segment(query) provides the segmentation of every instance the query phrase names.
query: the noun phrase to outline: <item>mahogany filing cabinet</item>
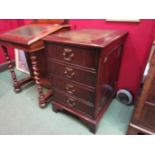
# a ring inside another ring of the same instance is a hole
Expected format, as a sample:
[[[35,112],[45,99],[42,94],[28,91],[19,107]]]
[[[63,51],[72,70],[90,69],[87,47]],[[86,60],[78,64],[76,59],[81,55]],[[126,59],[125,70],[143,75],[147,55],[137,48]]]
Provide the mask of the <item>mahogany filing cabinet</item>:
[[[121,56],[124,42],[128,33],[124,31],[112,30],[88,29],[81,29],[79,30],[74,30],[60,33],[45,37],[44,41],[47,52],[47,57],[48,75],[51,80],[52,86],[54,92],[53,95],[52,106],[54,111],[59,111],[64,110],[76,116],[86,123],[90,129],[91,132],[95,133],[98,123],[111,101],[115,93],[121,59]]]

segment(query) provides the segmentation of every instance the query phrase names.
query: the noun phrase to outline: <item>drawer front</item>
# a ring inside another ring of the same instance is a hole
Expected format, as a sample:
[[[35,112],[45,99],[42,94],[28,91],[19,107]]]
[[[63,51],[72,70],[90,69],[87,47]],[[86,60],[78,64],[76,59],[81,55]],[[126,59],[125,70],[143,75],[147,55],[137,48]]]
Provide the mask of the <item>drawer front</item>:
[[[153,105],[151,105],[145,104],[141,115],[140,122],[141,124],[151,129],[155,130],[155,106]]]
[[[95,92],[94,92],[91,90],[89,90],[80,86],[74,82],[70,80],[61,78],[59,77],[53,76],[52,79],[52,85],[56,88],[65,92],[68,94],[76,96],[79,98],[83,99],[92,103],[93,105],[95,101]]]
[[[70,108],[76,111],[82,112],[82,113],[87,115],[88,116],[92,117],[93,115],[94,107],[90,105],[86,105],[86,104],[76,99],[71,96],[66,95],[66,94],[55,89],[54,92],[53,100],[59,103],[60,104],[62,104],[68,107],[69,108]]]
[[[78,69],[69,65],[61,65],[63,64],[54,63],[48,60],[48,72],[64,78],[72,80],[85,84],[89,86],[95,87],[96,79],[96,73],[91,72]]]
[[[68,46],[54,45],[49,45],[51,44],[47,45],[48,51],[48,56],[51,58],[59,60],[70,63],[82,66],[84,67],[96,69],[98,64],[98,57],[97,54],[99,53],[94,51],[97,49],[86,49],[79,47],[81,48],[72,47]]]

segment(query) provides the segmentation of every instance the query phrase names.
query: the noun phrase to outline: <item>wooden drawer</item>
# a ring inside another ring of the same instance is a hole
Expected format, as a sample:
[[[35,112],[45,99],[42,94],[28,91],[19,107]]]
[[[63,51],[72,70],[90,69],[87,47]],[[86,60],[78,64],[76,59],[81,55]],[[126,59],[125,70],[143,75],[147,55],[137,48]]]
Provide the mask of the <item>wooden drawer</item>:
[[[85,103],[80,101],[76,99],[72,96],[68,95],[65,93],[56,89],[55,88],[54,93],[53,100],[59,103],[60,104],[62,104],[74,110],[82,112],[84,114],[90,116],[88,117],[92,117],[93,116],[94,106],[89,104],[86,101]]]
[[[74,82],[70,80],[61,78],[57,76],[53,76],[52,79],[52,83],[54,87],[67,93],[68,94],[76,96],[79,98],[83,99],[92,103],[93,105],[95,101],[95,89],[94,91],[81,86]]]
[[[59,60],[70,63],[77,65],[79,65],[84,67],[96,69],[98,64],[98,52],[97,54],[96,49],[78,48],[70,46],[54,45],[48,44],[50,45],[47,45],[48,56],[51,58]]]
[[[96,86],[96,73],[94,72],[89,71],[85,70],[82,70],[79,68],[68,65],[65,65],[57,63],[52,62],[48,60],[48,72],[54,75],[60,76],[61,77],[72,80],[85,84],[89,86],[94,87]]]
[[[141,114],[140,123],[145,126],[151,129],[155,130],[155,106],[153,103],[152,105],[150,104],[151,105],[145,104],[143,110]]]

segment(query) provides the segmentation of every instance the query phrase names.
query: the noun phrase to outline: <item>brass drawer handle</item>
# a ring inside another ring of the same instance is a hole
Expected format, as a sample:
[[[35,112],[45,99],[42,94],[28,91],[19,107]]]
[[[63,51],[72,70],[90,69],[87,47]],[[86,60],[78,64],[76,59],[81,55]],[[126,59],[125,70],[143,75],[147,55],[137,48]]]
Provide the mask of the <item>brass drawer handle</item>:
[[[75,100],[71,98],[68,98],[66,101],[66,102],[70,107],[74,107],[76,104]]]
[[[72,79],[75,75],[75,73],[73,69],[68,67],[67,66],[64,72],[64,75],[68,78]]]
[[[64,48],[64,51],[67,52],[72,52],[72,49],[70,48]]]
[[[74,56],[74,52],[73,54],[72,49],[68,48],[64,48],[64,52],[62,53],[64,60],[69,61],[71,61]]]
[[[66,92],[70,93],[68,94],[73,94],[76,90],[74,86],[75,85],[69,84],[67,84],[65,88],[66,90]]]

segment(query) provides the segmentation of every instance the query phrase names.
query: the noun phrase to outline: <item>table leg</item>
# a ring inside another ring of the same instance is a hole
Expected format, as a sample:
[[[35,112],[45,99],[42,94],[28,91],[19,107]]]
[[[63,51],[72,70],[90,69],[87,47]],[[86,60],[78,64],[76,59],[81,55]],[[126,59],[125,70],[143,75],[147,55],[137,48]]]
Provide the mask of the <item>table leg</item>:
[[[7,61],[8,68],[10,71],[13,82],[13,84],[15,92],[20,92],[21,90],[20,84],[18,83],[14,69],[13,65],[9,56],[7,48],[4,46],[2,46],[2,49],[4,53],[6,61]]]
[[[39,95],[39,104],[40,108],[44,108],[47,104],[48,100],[52,95],[52,90],[50,89],[46,94],[43,92],[43,88],[41,82],[40,72],[38,64],[37,57],[35,53],[31,53],[30,56],[32,67],[33,72],[34,76],[35,83],[36,83]]]

